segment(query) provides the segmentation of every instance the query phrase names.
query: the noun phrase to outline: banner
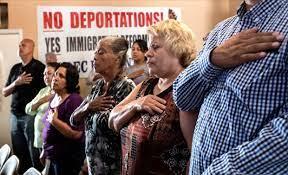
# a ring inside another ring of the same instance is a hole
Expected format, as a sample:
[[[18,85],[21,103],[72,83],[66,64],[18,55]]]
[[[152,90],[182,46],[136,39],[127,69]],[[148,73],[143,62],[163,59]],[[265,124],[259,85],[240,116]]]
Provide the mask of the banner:
[[[130,47],[134,40],[141,39],[148,41],[147,31],[147,27],[171,16],[171,12],[177,15],[178,20],[180,17],[180,9],[176,8],[156,7],[97,7],[90,6],[84,7],[48,6],[38,6],[37,15],[38,13],[38,51],[39,59],[43,62],[45,62],[45,54],[49,52],[54,52],[57,56],[58,62],[70,62],[77,66],[80,73],[80,77],[85,78],[93,68],[93,58],[97,43],[102,38],[111,35],[124,37],[130,43]]]

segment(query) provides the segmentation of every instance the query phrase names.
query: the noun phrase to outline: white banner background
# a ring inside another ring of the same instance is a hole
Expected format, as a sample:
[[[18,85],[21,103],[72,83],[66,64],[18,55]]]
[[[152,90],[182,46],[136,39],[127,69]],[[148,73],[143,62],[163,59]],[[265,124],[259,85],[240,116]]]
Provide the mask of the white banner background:
[[[134,40],[139,38],[148,40],[146,30],[148,26],[164,19],[168,19],[168,14],[169,8],[163,7],[116,7],[86,6],[88,7],[80,6],[71,7],[63,6],[38,6],[38,49],[39,47],[38,53],[39,59],[43,62],[45,62],[45,54],[48,52],[53,52],[57,54],[58,62],[70,62],[76,65],[80,73],[80,77],[84,78],[87,77],[92,68],[93,57],[98,40],[105,36],[112,35],[116,35],[124,37],[128,40],[131,45]],[[172,8],[177,15],[177,19],[181,18],[181,13],[179,8]]]

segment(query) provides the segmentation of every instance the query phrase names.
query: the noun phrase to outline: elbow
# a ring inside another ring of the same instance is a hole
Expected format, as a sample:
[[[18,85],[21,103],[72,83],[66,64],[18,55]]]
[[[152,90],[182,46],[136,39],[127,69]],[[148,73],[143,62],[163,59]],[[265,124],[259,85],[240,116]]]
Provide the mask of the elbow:
[[[117,119],[117,115],[113,115],[113,114],[111,111],[108,121],[108,127],[116,132],[119,132],[121,128],[120,129],[119,120]]]
[[[77,132],[72,132],[71,138],[75,140],[77,140],[81,138],[83,134],[83,132],[81,131],[75,131]]]

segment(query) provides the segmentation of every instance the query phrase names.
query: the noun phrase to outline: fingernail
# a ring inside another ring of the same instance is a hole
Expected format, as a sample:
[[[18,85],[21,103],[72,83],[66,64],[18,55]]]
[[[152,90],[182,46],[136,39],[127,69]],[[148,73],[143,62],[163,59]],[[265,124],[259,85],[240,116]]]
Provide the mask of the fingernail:
[[[279,47],[280,45],[280,43],[278,42],[273,42],[272,45],[274,47]]]
[[[282,40],[281,41],[284,39],[284,35],[281,34],[275,38],[278,40]]]
[[[277,37],[275,38],[278,40],[283,40],[284,39],[284,35],[280,34],[282,33],[277,32],[273,32],[272,35]]]
[[[267,53],[265,52],[260,52],[259,56],[260,54],[260,57],[265,57]]]

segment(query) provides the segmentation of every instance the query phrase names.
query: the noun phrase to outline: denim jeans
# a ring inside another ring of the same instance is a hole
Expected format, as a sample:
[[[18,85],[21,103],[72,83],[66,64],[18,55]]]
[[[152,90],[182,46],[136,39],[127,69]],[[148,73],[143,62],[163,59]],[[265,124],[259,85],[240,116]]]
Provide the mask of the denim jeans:
[[[14,154],[19,158],[20,162],[19,172],[20,174],[25,172],[26,170],[32,166],[41,171],[43,167],[40,162],[39,157],[40,155],[38,149],[33,146],[34,138],[34,117],[30,116],[31,115],[16,116],[13,114],[11,114],[10,120],[11,136],[12,146]]]

